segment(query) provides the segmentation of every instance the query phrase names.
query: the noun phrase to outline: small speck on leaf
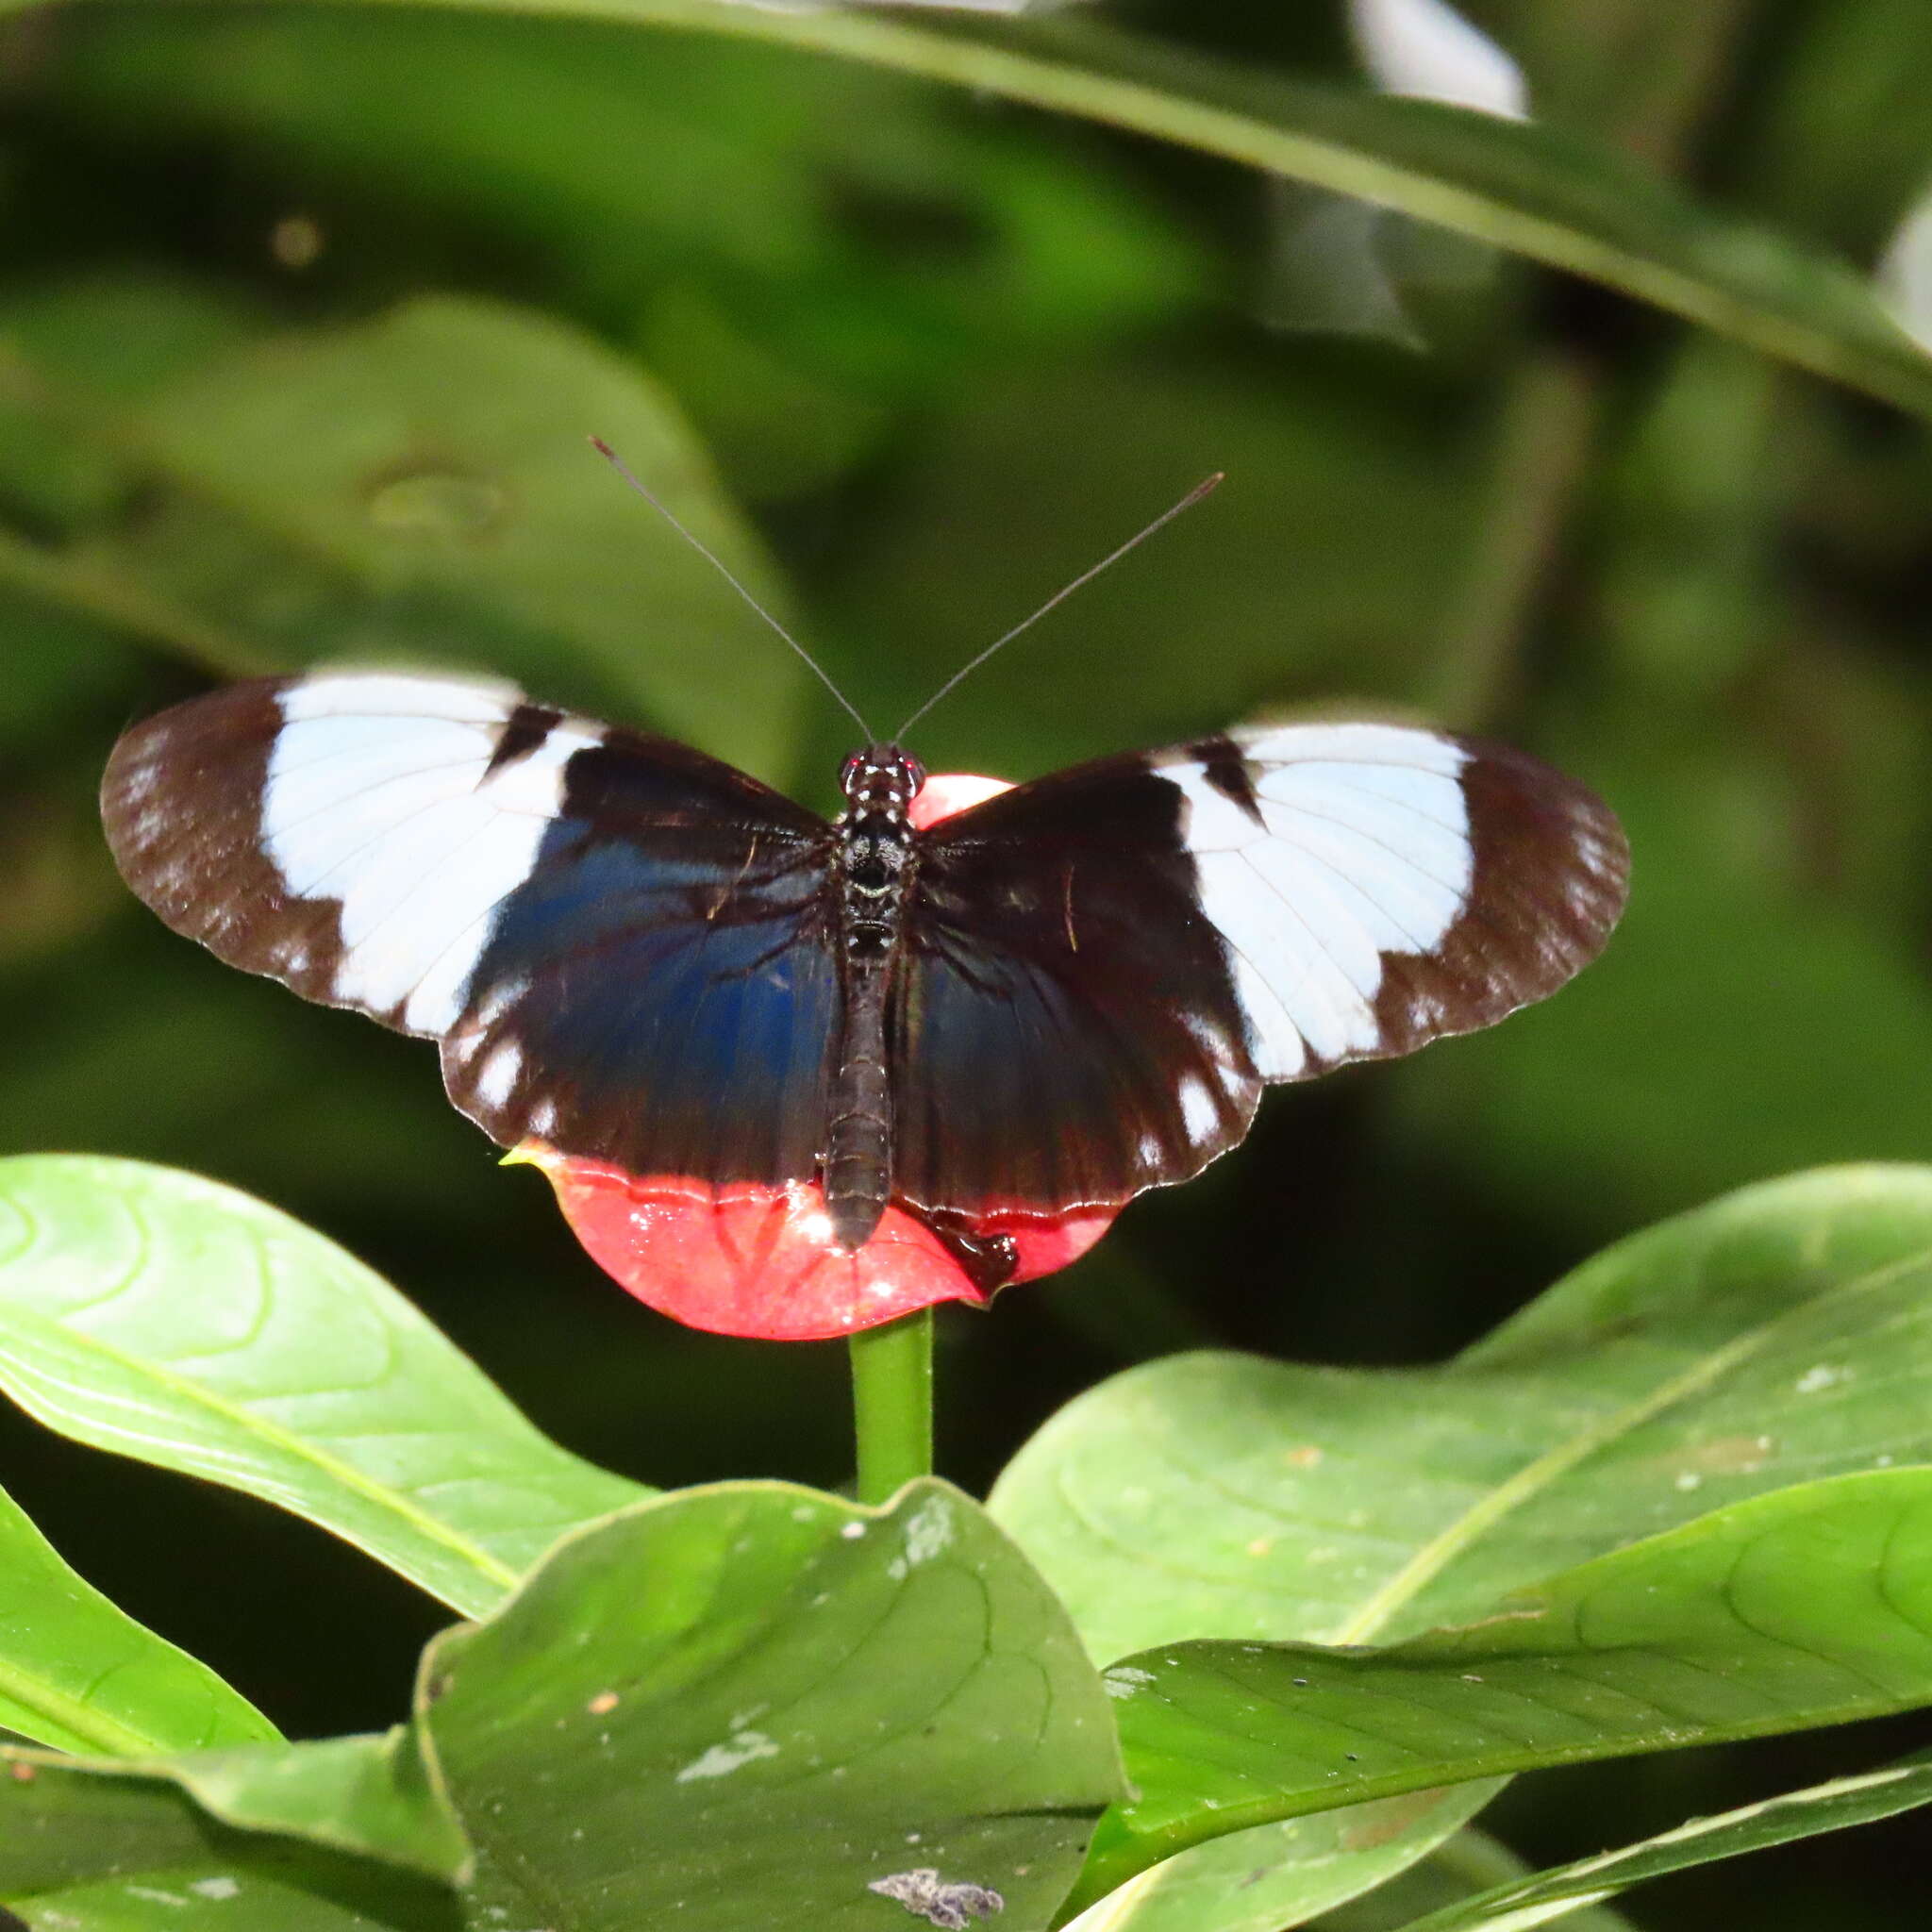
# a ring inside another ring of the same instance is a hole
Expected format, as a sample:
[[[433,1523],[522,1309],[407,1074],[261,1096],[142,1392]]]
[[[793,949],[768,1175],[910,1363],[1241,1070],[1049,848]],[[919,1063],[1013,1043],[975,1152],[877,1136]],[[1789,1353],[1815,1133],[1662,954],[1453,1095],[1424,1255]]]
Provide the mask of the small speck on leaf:
[[[589,1714],[599,1716],[605,1715],[615,1709],[621,1701],[618,1693],[613,1690],[605,1690],[596,1694],[587,1703],[586,1709]]]
[[[1822,1392],[1850,1379],[1851,1371],[1843,1367],[1821,1364],[1810,1368],[1800,1376],[1793,1385],[1795,1392],[1802,1395]]]
[[[866,1890],[896,1901],[914,1916],[922,1917],[943,1932],[964,1932],[972,1921],[988,1918],[1004,1910],[1005,1901],[999,1892],[972,1883],[944,1881],[936,1868],[918,1868],[870,1881]]]
[[[727,1742],[711,1746],[696,1759],[676,1772],[675,1782],[681,1783],[728,1776],[754,1761],[779,1756],[780,1746],[769,1737],[752,1729],[739,1729],[732,1733]]]

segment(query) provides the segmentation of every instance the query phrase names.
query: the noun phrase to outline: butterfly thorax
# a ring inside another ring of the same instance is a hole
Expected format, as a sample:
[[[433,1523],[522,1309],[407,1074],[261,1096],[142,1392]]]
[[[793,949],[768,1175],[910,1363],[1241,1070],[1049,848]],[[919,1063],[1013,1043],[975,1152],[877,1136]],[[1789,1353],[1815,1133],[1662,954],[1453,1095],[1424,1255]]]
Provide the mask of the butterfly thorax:
[[[886,1034],[888,992],[917,849],[908,810],[925,778],[922,766],[893,744],[874,744],[847,758],[841,779],[847,805],[835,823],[843,1012],[828,1102],[823,1173],[826,1208],[839,1241],[847,1248],[860,1247],[875,1228],[891,1193],[892,1123]]]
[[[904,898],[911,873],[914,843],[908,810],[925,778],[923,767],[893,744],[876,744],[847,758],[841,779],[848,806],[836,821],[843,949],[849,962],[887,961],[897,939]]]

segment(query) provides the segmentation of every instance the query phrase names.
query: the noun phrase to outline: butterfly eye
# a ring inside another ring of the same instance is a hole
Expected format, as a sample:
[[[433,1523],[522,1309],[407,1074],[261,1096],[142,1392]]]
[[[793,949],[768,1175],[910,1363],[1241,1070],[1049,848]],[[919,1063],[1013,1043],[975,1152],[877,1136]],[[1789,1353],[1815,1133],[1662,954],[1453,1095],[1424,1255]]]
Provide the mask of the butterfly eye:
[[[840,778],[840,790],[849,795],[853,782],[864,763],[863,756],[858,752],[847,756],[841,768]]]
[[[927,779],[927,771],[922,762],[908,754],[904,756],[904,763],[910,789],[910,795],[915,796],[924,789]]]

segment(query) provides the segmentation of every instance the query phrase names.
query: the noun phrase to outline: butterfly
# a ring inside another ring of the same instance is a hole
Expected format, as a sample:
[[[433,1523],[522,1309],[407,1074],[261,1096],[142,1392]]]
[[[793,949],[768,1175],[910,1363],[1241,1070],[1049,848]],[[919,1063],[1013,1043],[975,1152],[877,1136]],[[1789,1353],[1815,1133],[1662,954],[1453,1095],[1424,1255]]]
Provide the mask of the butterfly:
[[[123,875],[166,923],[236,965],[438,1043],[449,1098],[498,1142],[713,1190],[808,1191],[828,1253],[868,1252],[884,1221],[926,1231],[987,1294],[1020,1271],[1015,1230],[1116,1208],[1146,1189],[1187,1180],[1246,1135],[1264,1089],[1487,1025],[1558,987],[1601,949],[1625,900],[1628,849],[1612,813],[1586,789],[1520,751],[1447,733],[1365,721],[1264,724],[1072,766],[930,823],[921,810],[924,772],[898,744],[871,742],[844,762],[841,812],[828,820],[698,749],[536,703],[506,682],[346,669],[235,685],[164,710],[120,740],[103,783],[104,824]]]

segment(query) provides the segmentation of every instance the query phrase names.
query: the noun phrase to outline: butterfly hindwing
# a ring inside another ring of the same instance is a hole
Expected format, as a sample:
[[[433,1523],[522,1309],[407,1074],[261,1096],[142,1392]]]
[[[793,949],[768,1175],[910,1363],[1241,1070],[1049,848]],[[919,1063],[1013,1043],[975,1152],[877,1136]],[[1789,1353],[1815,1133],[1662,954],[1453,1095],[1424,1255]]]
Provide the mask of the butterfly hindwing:
[[[1144,1187],[1186,1178],[1242,1137],[1262,1084],[1306,1077],[1350,1060],[1387,1057],[1491,1023],[1558,986],[1599,951],[1624,900],[1627,851],[1614,818],[1588,791],[1524,754],[1442,734],[1368,723],[1250,729],[1163,752],[1105,758],[1016,789],[937,826],[923,842],[898,1025],[898,1170],[903,1191],[920,1205],[959,1212],[1122,1202]]]
[[[780,1180],[810,1173],[822,1131],[824,1086],[838,1024],[836,958],[823,917],[829,826],[742,773],[681,745],[533,706],[508,684],[385,673],[340,673],[239,685],[166,711],[124,737],[103,784],[103,817],[121,870],[165,920],[238,966],[279,978],[311,1000],[356,1008],[398,1029],[440,1039],[451,1098],[505,1145],[530,1135],[642,1172]]]
[[[924,1207],[966,1211],[1122,1201],[1155,1182],[1191,1174],[1244,1136],[1261,1091],[1218,934],[1203,913],[1181,829],[1185,800],[1140,757],[1126,756],[1065,772],[1008,791],[935,827],[922,839],[892,1025],[896,1179],[902,1195]]]

